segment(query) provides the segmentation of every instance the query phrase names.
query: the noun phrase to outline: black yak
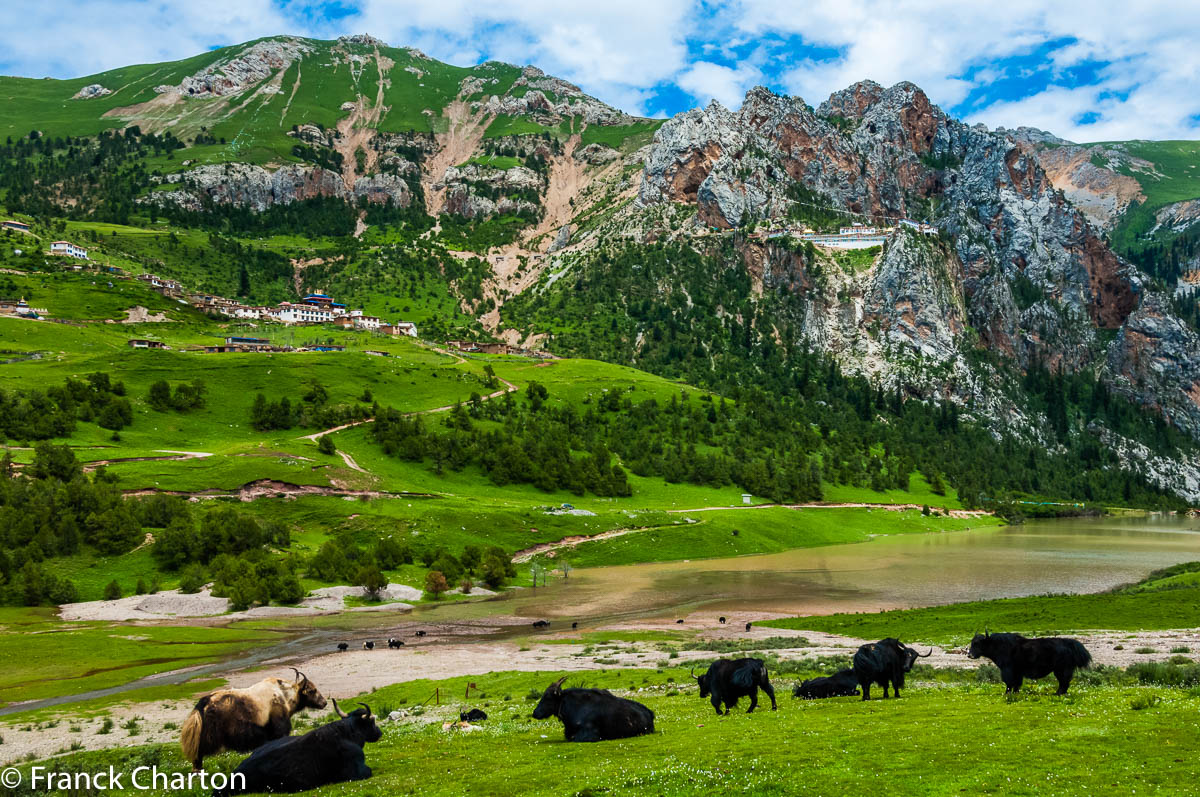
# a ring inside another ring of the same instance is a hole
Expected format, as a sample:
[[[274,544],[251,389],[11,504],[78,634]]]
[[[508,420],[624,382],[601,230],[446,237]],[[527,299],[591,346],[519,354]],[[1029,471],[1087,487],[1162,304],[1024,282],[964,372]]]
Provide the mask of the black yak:
[[[419,637],[423,637],[427,635],[427,632],[424,630],[419,630],[414,633],[414,636]]]
[[[843,669],[833,675],[806,680],[795,686],[793,692],[794,696],[804,699],[817,699],[844,696],[853,696],[859,694],[859,683],[853,669]]]
[[[578,624],[577,620],[576,622],[572,622],[571,627],[573,630],[578,628]]]
[[[349,644],[345,642],[340,642],[337,646],[337,650],[341,652],[347,651],[349,647]]]
[[[749,632],[750,631],[752,627],[752,623],[748,621],[745,625],[745,631]]]
[[[292,683],[279,678],[267,678],[246,689],[222,689],[201,698],[185,720],[181,732],[181,746],[185,757],[198,772],[202,769],[203,758],[227,749],[245,753],[250,752],[270,741],[287,736],[291,733],[291,716],[304,708],[322,709],[327,701],[305,675],[294,669],[296,680]]]
[[[468,711],[460,712],[460,721],[465,722],[480,722],[488,719],[487,713],[478,708],[473,708]]]
[[[894,691],[895,697],[900,697],[900,689],[904,686],[906,673],[910,671],[917,658],[926,657],[932,654],[932,649],[925,654],[920,654],[915,650],[904,645],[896,638],[887,638],[875,643],[864,644],[858,649],[853,658],[853,670],[859,684],[862,688],[862,700],[869,700],[869,692],[871,684],[877,684],[883,687],[885,700],[888,696],[889,683]]]
[[[766,664],[762,659],[745,658],[736,660],[720,659],[712,663],[706,673],[700,676],[690,673],[698,682],[700,698],[711,696],[711,702],[717,714],[722,715],[721,704],[725,706],[724,714],[728,715],[741,697],[749,696],[751,701],[747,713],[753,712],[757,706],[759,687],[769,696],[773,710],[777,710],[775,694],[769,680]]]
[[[549,626],[550,622],[541,618],[540,620],[535,621],[531,624],[535,628],[544,628]]]
[[[372,772],[365,762],[364,745],[380,739],[382,734],[367,704],[347,715],[333,701],[334,709],[341,719],[327,724],[300,736],[279,739],[265,744],[238,765],[231,779],[231,783],[240,784],[238,788],[215,790],[212,797],[230,797],[237,794],[267,792],[273,793],[306,791],[330,784],[371,778]]]
[[[1038,679],[1053,673],[1058,681],[1057,695],[1065,695],[1077,668],[1087,668],[1091,663],[1092,657],[1082,643],[1075,639],[1058,637],[1031,639],[1015,633],[975,634],[969,649],[969,658],[976,659],[983,657],[990,659],[1000,670],[1002,680],[1006,686],[1006,693],[1018,693],[1024,678]]]
[[[373,650],[375,646],[374,641],[367,640],[369,641],[364,642],[362,646],[364,650]]]
[[[719,622],[720,624],[724,624],[726,623],[726,619],[724,616],[720,616],[722,617],[719,617]]]
[[[616,696],[607,690],[574,688],[564,690],[560,687],[566,679],[566,675],[547,688],[532,715],[535,720],[556,716],[563,722],[566,741],[575,742],[591,742],[625,738],[654,732],[654,713],[642,704]]]
[[[387,644],[390,649],[398,649],[406,644],[401,640],[396,638],[389,638]]]

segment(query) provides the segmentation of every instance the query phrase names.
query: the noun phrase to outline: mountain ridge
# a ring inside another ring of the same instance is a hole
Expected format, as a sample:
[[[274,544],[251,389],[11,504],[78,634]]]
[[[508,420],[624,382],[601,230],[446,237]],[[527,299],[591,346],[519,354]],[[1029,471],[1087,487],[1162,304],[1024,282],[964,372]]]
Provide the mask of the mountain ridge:
[[[347,204],[336,235],[361,238],[365,245],[295,279],[308,290],[354,290],[356,272],[390,273],[388,248],[368,230],[398,229],[404,247],[430,240],[460,310],[498,338],[529,345],[608,346],[595,354],[635,363],[704,299],[666,277],[645,300],[661,308],[655,316],[621,302],[634,286],[614,283],[612,330],[594,330],[590,343],[571,343],[592,321],[563,322],[585,298],[590,272],[612,253],[645,252],[665,243],[685,245],[739,285],[738,293],[706,308],[709,331],[680,356],[702,367],[728,349],[721,336],[737,334],[777,347],[785,365],[797,345],[825,350],[848,370],[923,400],[953,400],[980,422],[1053,448],[1073,439],[1099,439],[1159,483],[1200,496],[1196,461],[1146,452],[1086,414],[1046,426],[1059,397],[1029,394],[1030,374],[1083,373],[1200,440],[1200,349],[1195,328],[1161,276],[1113,251],[1124,220],[1145,211],[1154,191],[1126,172],[1152,162],[1110,144],[1104,155],[1030,128],[992,131],[951,118],[911,82],[885,87],[865,80],[833,94],[818,106],[756,86],[736,112],[712,103],[660,122],[633,118],[534,68],[492,63],[456,68],[363,35],[329,42],[273,36],[168,65],[124,68],[129,82],[111,87],[91,76],[53,85],[89,97],[65,102],[103,112],[79,123],[124,126],[126,137],[178,133],[193,138],[156,160],[125,199],[126,213],[181,225],[250,230],[329,200]],[[878,251],[851,257],[802,240],[804,228],[827,230],[852,219],[889,226],[904,217],[935,224],[935,239],[898,226]],[[68,216],[85,212],[58,201],[44,178],[42,204]],[[762,378],[762,368],[751,359],[739,365],[747,378]],[[33,103],[22,122],[47,119]]]

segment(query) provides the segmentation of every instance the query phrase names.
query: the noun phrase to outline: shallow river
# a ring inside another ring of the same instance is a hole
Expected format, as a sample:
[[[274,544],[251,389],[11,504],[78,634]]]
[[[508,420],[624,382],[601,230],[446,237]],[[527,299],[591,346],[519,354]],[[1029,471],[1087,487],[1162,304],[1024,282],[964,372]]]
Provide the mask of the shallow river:
[[[2,708],[0,714],[101,696],[139,687],[178,682],[205,674],[227,672],[280,658],[295,662],[328,651],[353,628],[354,634],[386,639],[390,632],[409,637],[414,627],[430,627],[435,638],[451,634],[458,642],[530,635],[528,623],[488,627],[487,618],[501,615],[579,621],[581,629],[638,618],[677,617],[698,609],[723,612],[738,610],[816,614],[925,606],[972,600],[1067,592],[1098,592],[1142,578],[1153,569],[1200,558],[1200,520],[1157,515],[1146,518],[1072,519],[960,532],[881,537],[865,543],[801,549],[771,555],[575,570],[565,584],[556,576],[549,588],[516,590],[497,600],[422,606],[410,614],[368,613],[340,616],[337,623],[308,628],[303,620],[288,624],[298,632],[279,644],[266,646],[213,665],[149,677],[113,688]],[[562,622],[553,622],[550,632],[562,630]]]
[[[1022,525],[961,532],[888,536],[863,543],[800,549],[777,554],[592,569],[572,572],[568,583],[510,602],[520,615],[582,618],[683,613],[700,608],[721,611],[748,609],[814,614],[924,606],[972,600],[1066,592],[1098,592],[1144,577],[1150,570],[1200,558],[1200,521],[1171,515],[1140,518],[1091,518],[1033,522]]]

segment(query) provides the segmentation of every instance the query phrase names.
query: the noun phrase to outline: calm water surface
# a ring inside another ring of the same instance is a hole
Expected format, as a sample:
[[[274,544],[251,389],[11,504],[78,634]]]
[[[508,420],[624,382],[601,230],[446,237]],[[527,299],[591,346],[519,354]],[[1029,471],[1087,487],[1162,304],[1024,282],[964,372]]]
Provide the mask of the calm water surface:
[[[1153,569],[1200,558],[1200,521],[1170,515],[1140,518],[1094,518],[1031,522],[1024,525],[959,532],[881,537],[866,543],[809,548],[768,555],[591,569],[572,573],[569,582],[514,601],[517,612],[555,617],[591,617],[678,614],[699,608],[726,611],[738,609],[776,610],[803,615],[925,606],[971,600],[1068,592],[1098,592],[1142,578]]]

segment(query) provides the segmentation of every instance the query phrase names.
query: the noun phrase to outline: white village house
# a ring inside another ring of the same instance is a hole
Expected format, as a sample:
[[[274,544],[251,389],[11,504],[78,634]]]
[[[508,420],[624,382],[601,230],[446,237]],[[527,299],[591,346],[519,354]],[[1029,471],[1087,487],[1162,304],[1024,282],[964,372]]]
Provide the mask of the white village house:
[[[49,254],[57,256],[67,256],[85,260],[88,259],[87,250],[72,243],[67,241],[55,241],[50,244],[50,249]]]

